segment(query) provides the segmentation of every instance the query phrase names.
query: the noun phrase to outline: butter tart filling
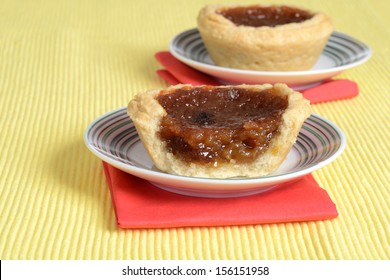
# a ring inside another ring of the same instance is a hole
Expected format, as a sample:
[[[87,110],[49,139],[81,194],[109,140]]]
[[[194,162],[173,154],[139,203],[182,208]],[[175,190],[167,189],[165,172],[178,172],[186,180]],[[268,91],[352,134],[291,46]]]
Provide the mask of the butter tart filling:
[[[278,25],[293,23],[299,23],[312,18],[313,14],[303,10],[297,8],[286,6],[250,6],[246,7],[238,7],[222,9],[217,12],[222,15],[226,18],[231,21],[238,26],[249,26],[256,27],[265,26],[274,27]]]
[[[267,150],[273,137],[278,133],[282,115],[288,104],[287,97],[278,95],[274,89],[267,89],[263,90],[231,87],[225,88],[207,86],[203,87],[185,87],[168,94],[161,94],[156,98],[168,114],[162,118],[159,135],[166,144],[167,150],[182,160],[206,164],[215,164],[233,161],[240,163],[252,161]]]

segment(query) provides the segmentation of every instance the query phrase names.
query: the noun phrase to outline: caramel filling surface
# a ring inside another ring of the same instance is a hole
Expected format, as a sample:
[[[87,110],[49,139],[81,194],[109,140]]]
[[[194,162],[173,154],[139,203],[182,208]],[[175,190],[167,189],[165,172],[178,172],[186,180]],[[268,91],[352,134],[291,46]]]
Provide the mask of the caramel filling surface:
[[[161,93],[157,98],[158,101],[168,114],[162,118],[160,126],[159,136],[164,141],[169,152],[173,153],[176,157],[185,161],[207,164],[217,164],[233,160],[239,163],[250,162],[266,151],[272,138],[278,133],[282,115],[288,105],[287,97],[278,95],[273,88],[261,91],[256,89],[230,88],[221,88],[207,86],[203,87],[184,87],[168,94]]]
[[[266,7],[256,6],[250,6],[246,7],[241,7],[229,8],[218,11],[226,18],[233,22],[236,26],[242,26],[240,25],[256,27],[265,26],[274,27],[280,25],[291,23],[297,23],[302,22],[309,19],[313,17],[313,14],[303,10],[291,7],[285,6],[270,6]]]

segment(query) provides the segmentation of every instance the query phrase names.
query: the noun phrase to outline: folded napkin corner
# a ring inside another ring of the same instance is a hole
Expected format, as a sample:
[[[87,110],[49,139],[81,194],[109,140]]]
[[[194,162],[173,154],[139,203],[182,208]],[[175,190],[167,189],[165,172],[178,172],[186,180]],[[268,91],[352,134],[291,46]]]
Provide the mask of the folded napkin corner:
[[[109,188],[116,217],[118,228],[168,228],[202,226],[221,226],[267,224],[272,223],[297,222],[333,219],[338,216],[336,206],[330,198],[327,192],[318,185],[311,174],[298,181],[277,187],[270,191],[255,195],[233,198],[206,198],[186,196],[169,192],[156,187],[147,181],[124,172],[103,161],[104,170]]]

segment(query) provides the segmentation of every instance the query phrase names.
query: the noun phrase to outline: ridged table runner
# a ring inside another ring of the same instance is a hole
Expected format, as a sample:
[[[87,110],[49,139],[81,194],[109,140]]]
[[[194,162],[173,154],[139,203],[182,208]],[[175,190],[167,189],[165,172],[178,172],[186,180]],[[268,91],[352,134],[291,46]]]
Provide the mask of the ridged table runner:
[[[114,209],[101,161],[88,150],[83,140],[85,129],[96,118],[108,112],[125,107],[131,98],[140,91],[166,87],[167,83],[155,73],[161,67],[154,57],[155,52],[168,49],[169,42],[176,34],[195,27],[197,14],[201,7],[214,1],[193,0],[142,1],[12,0],[0,0],[0,126],[2,130],[0,138],[0,259],[389,259],[390,183],[389,164],[390,60],[389,1],[374,0],[370,1],[358,0],[300,1],[284,0],[283,4],[292,4],[327,13],[332,19],[336,30],[358,39],[371,47],[374,54],[366,63],[341,73],[335,78],[355,81],[359,87],[359,96],[350,99],[314,104],[314,112],[335,123],[344,131],[347,139],[347,147],[341,156],[329,165],[313,173],[315,179],[337,206],[338,217],[331,220],[300,222],[273,223],[258,225],[162,228],[158,229],[121,229],[117,227]],[[253,1],[245,0],[241,4],[253,4]],[[283,1],[262,1],[266,3],[280,3]]]

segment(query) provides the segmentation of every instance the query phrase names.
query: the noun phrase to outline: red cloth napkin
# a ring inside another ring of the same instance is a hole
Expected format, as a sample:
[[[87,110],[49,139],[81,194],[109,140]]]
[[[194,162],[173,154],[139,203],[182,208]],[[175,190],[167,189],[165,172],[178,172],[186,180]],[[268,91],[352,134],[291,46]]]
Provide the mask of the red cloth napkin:
[[[200,72],[186,65],[178,60],[166,51],[156,52],[155,57],[160,64],[167,69],[161,70],[157,70],[157,74],[169,83],[173,85],[175,84],[182,83],[196,85],[220,85],[220,83],[210,76]],[[313,104],[323,102],[338,100],[356,97],[359,92],[358,86],[355,82],[345,79],[339,79],[335,80],[329,80],[317,86],[312,87],[308,89],[299,91]]]
[[[267,192],[255,195],[235,198],[203,198],[186,196],[169,192],[156,187],[144,180],[124,172],[108,164],[103,162],[104,170],[110,190],[118,227],[123,228],[166,228],[196,226],[218,226],[241,225],[288,222],[311,221],[337,218],[338,214],[336,207],[325,190],[320,187],[311,175],[307,175],[302,179],[293,183],[281,185]]]

